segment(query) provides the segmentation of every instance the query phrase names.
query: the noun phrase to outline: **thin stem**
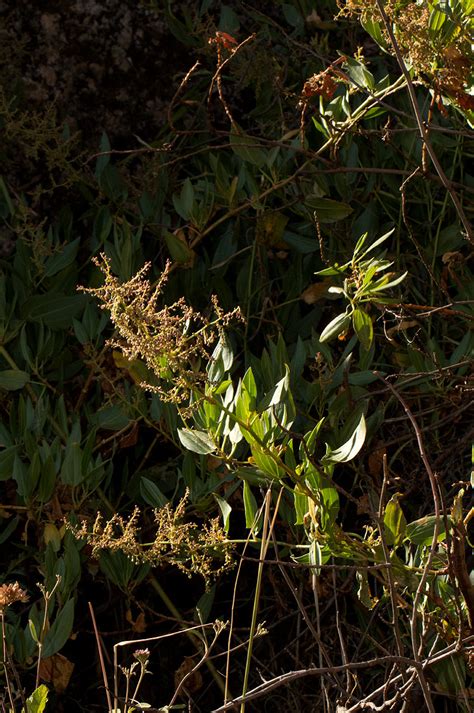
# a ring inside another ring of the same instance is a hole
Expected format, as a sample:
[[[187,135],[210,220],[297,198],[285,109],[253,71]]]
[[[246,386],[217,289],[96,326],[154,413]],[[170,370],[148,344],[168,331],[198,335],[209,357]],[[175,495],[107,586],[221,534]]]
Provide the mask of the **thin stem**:
[[[5,677],[5,681],[9,699],[12,712],[14,711],[14,705],[9,674],[7,664],[7,652],[6,637],[5,624],[4,611],[2,608],[0,611],[1,620],[2,638],[3,662],[3,666]]]
[[[105,689],[106,693],[108,709],[110,712],[112,709],[112,704],[108,680],[107,673],[105,666],[103,655],[102,647],[102,643],[99,634],[96,622],[94,610],[91,602],[88,602],[88,605],[93,626],[98,652],[100,665]]]
[[[49,603],[53,596],[61,581],[61,576],[56,574],[56,581],[53,587],[49,592],[42,588],[42,590],[45,606],[43,620],[39,638],[37,642],[38,648],[38,657],[36,671],[36,679],[35,688],[38,688],[40,679],[40,670],[42,657],[43,643],[46,632],[48,620],[48,609]]]
[[[255,591],[249,639],[242,691],[240,713],[245,713],[245,696],[248,689],[248,685],[254,640],[256,630],[263,571],[265,555],[268,547],[268,538],[267,540],[271,495],[271,489],[269,488],[266,494],[263,526],[261,542],[260,554]]]

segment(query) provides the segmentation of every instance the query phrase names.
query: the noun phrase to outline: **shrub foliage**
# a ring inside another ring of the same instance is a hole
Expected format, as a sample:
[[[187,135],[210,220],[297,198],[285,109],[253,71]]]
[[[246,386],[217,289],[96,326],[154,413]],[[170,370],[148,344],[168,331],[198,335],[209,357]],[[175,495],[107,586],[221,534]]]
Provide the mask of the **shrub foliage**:
[[[257,4],[205,1],[186,3],[144,3],[120,14],[123,31],[120,60],[135,107],[149,92],[133,82],[133,62],[144,38],[136,23],[148,17],[180,63],[158,62],[168,74],[159,124],[125,131],[112,103],[98,113],[92,96],[79,108],[58,96],[54,103],[37,107],[38,77],[31,81],[26,38],[14,37],[14,11],[5,21],[0,121],[3,139],[0,184],[0,448],[2,576],[0,600],[3,640],[4,708],[12,711],[77,710],[97,704],[108,711],[153,709],[228,710],[385,710],[472,711],[474,683],[474,589],[472,570],[472,383],[474,279],[472,274],[474,177],[467,161],[473,152],[472,0],[342,2],[302,0]],[[61,10],[37,16],[44,34],[61,21]],[[87,9],[105,24],[113,2]],[[95,73],[107,65],[106,48]]]

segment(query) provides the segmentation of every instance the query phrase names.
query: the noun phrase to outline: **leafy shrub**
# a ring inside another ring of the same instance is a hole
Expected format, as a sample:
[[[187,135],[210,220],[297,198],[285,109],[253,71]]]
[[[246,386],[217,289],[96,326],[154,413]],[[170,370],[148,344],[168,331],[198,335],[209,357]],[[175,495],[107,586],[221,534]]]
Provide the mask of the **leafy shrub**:
[[[278,711],[292,705],[358,710],[371,704],[435,709],[439,697],[447,710],[471,710],[473,602],[468,552],[472,519],[470,465],[470,366],[472,359],[472,177],[462,158],[470,152],[470,66],[466,47],[469,3],[405,4],[346,4],[353,16],[336,18],[336,3],[303,1],[253,9],[243,3],[158,4],[149,11],[173,33],[174,52],[189,57],[189,67],[175,76],[166,122],[151,140],[129,136],[124,154],[105,131],[93,157],[85,138],[66,127],[67,106],[35,113],[16,88],[22,77],[7,83],[0,109],[4,139],[0,203],[2,254],[0,281],[1,369],[0,477],[4,484],[0,538],[5,549],[3,578],[30,592],[30,603],[5,611],[5,648],[10,681],[14,665],[31,691],[39,687],[28,676],[44,621],[42,680],[49,681],[53,706],[97,703],[97,674],[81,668],[64,687],[53,672],[95,647],[86,600],[93,603],[100,632],[148,644],[152,665],[160,639],[186,630],[176,647],[160,647],[160,677],[140,677],[141,695],[155,705],[179,706],[178,693],[209,711],[234,698],[242,710],[264,699]],[[109,709],[133,707],[133,674],[144,669],[129,661],[119,687],[122,640],[114,645],[114,685],[102,674]],[[50,600],[34,596],[36,579],[42,579]],[[227,643],[214,619],[230,620]],[[278,650],[286,650],[294,663],[280,663]],[[230,550],[239,564],[228,572]],[[254,662],[265,670],[263,685]]]

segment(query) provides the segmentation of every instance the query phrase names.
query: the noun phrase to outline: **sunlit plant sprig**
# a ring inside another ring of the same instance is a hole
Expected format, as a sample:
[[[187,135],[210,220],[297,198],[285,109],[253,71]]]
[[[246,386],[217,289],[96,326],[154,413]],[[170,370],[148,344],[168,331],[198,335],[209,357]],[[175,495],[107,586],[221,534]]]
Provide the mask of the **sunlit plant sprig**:
[[[159,567],[168,564],[175,566],[188,576],[199,573],[208,585],[220,574],[234,565],[233,556],[234,546],[228,539],[216,517],[198,525],[185,520],[188,491],[174,508],[168,502],[164,507],[154,510],[155,530],[152,541],[143,542],[141,537],[143,529],[140,519],[140,509],[136,507],[130,517],[126,518],[118,514],[106,521],[99,512],[93,524],[83,520],[79,528],[68,525],[76,537],[85,539],[91,548],[91,556],[98,559],[103,551],[121,552],[136,564],[147,564],[153,567]]]
[[[328,291],[332,294],[342,296],[348,301],[345,311],[336,316],[323,330],[320,337],[321,342],[329,341],[335,338],[345,335],[351,324],[363,348],[369,350],[373,341],[373,325],[371,317],[362,305],[369,303],[382,304],[388,304],[393,303],[394,299],[387,296],[386,291],[400,284],[406,276],[407,272],[397,276],[395,272],[386,272],[393,262],[385,258],[386,250],[379,256],[368,255],[379,246],[392,234],[393,230],[379,238],[368,247],[364,249],[368,234],[363,234],[359,239],[354,249],[352,259],[342,265],[335,264],[316,273],[324,277],[337,276],[343,279],[342,286],[331,286]]]
[[[122,282],[112,274],[110,261],[104,254],[94,261],[104,275],[104,285],[94,288],[78,288],[101,300],[101,308],[109,311],[111,320],[119,335],[119,339],[109,341],[110,346],[118,347],[128,360],[141,358],[157,379],[153,382],[142,383],[143,387],[158,393],[164,401],[182,404],[189,401],[191,396],[203,391],[208,379],[205,369],[201,369],[201,362],[207,364],[211,358],[210,348],[224,334],[224,330],[232,320],[243,320],[239,307],[226,314],[222,309],[215,296],[211,297],[213,312],[212,318],[205,316],[186,303],[184,298],[179,299],[171,305],[158,305],[169,276],[171,266],[169,261],[154,287],[144,276],[150,268],[150,263],[145,264],[129,281]]]

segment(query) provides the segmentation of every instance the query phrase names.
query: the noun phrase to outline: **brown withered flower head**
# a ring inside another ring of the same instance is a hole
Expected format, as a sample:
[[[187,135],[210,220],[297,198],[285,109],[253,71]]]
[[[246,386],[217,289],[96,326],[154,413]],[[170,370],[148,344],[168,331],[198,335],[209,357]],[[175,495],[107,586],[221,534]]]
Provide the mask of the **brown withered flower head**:
[[[22,589],[17,581],[10,584],[4,584],[0,585],[0,613],[3,614],[6,608],[7,608],[14,603],[19,602],[26,602],[28,598],[27,592]]]
[[[120,348],[127,360],[142,359],[157,379],[152,383],[144,383],[143,387],[158,393],[163,400],[179,404],[188,400],[194,389],[202,388],[207,381],[207,374],[199,367],[202,362],[206,363],[210,358],[210,347],[221,336],[231,320],[242,319],[239,307],[226,314],[221,309],[215,297],[211,298],[214,316],[207,317],[196,311],[181,298],[171,305],[157,306],[171,269],[169,262],[154,286],[144,276],[151,266],[148,262],[130,281],[122,282],[112,274],[110,260],[103,254],[101,259],[95,261],[105,277],[103,286],[95,288],[78,288],[95,296],[102,302],[101,307],[109,311],[113,323],[120,337],[119,341],[111,341],[109,345]]]

